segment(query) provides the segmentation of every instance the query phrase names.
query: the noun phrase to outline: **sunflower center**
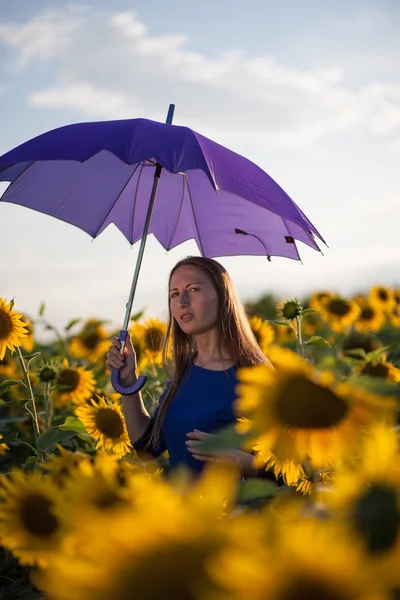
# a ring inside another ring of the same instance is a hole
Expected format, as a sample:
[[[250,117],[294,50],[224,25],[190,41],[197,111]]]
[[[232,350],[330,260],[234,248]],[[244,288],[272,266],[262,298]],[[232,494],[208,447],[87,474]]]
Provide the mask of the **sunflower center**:
[[[400,514],[398,503],[396,490],[388,486],[376,484],[371,486],[368,490],[358,501],[355,506],[354,513],[354,521],[357,529],[366,542],[369,552],[374,553],[384,552],[390,550],[397,542],[399,536],[400,522]]]
[[[95,421],[97,429],[105,436],[112,439],[116,439],[120,437],[123,433],[123,424],[122,420],[120,416],[116,411],[109,408],[100,408],[96,413]]]
[[[369,307],[367,307],[362,309],[360,315],[360,319],[365,321],[369,321],[373,319],[375,314],[373,309]]]
[[[387,291],[383,289],[379,289],[378,293],[379,299],[383,302],[387,302],[389,297]]]
[[[95,331],[90,331],[86,332],[83,332],[80,336],[82,342],[85,347],[91,350],[94,350],[102,340],[101,336]]]
[[[53,503],[48,499],[38,494],[31,494],[24,499],[21,506],[21,510],[20,514],[22,523],[25,528],[30,534],[41,537],[49,537],[55,533],[59,527],[59,523],[56,517],[52,514],[51,510]]]
[[[349,600],[349,595],[341,590],[340,592],[336,589],[332,589],[332,586],[327,582],[300,579],[300,580],[287,587],[279,596],[279,600]]]
[[[79,372],[73,369],[64,369],[60,371],[57,381],[57,384],[61,386],[68,386],[64,389],[60,391],[68,392],[68,393],[76,390],[78,386],[80,381],[80,377]]]
[[[327,308],[330,313],[340,317],[344,317],[345,316],[350,312],[351,308],[349,304],[345,301],[340,299],[332,299],[327,303]]]
[[[6,339],[12,331],[13,327],[12,321],[11,318],[7,312],[3,310],[0,310],[0,339]]]
[[[387,365],[383,363],[378,363],[374,365],[371,363],[367,363],[363,369],[363,374],[374,377],[382,378],[386,379],[388,377],[389,373],[389,369]]]
[[[163,334],[160,330],[155,327],[149,327],[146,331],[144,336],[145,338],[146,347],[153,352],[159,352],[162,348]]]
[[[322,429],[332,427],[336,425],[344,418],[348,411],[348,407],[345,401],[332,392],[330,389],[323,387],[301,376],[295,376],[288,381],[284,386],[276,403],[277,416],[281,422],[292,428],[309,429]]]

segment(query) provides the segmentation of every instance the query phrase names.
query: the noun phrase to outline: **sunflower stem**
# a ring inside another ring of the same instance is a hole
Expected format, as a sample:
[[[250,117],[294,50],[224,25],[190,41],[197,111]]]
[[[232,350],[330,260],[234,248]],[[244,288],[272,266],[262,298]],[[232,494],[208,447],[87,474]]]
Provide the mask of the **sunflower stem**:
[[[45,415],[45,419],[46,429],[49,429],[51,426],[52,419],[50,403],[49,397],[50,387],[50,383],[46,381],[44,389],[44,401]]]
[[[35,437],[36,440],[40,436],[40,432],[38,419],[35,400],[31,384],[29,377],[29,369],[27,367],[19,346],[16,346],[18,359],[23,375],[24,383],[28,393],[29,399],[25,406],[32,418],[33,425]],[[27,407],[30,402],[31,403],[32,411]]]
[[[301,325],[301,317],[297,316],[296,317],[296,333],[297,349],[299,354],[304,358],[304,348],[302,336]]]

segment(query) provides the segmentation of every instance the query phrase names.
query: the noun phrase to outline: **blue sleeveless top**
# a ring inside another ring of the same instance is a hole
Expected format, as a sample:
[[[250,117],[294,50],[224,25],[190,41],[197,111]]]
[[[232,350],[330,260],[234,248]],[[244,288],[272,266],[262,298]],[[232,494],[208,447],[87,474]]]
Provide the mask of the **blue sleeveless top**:
[[[158,407],[152,418],[148,429],[140,440],[133,444],[136,450],[147,450],[156,457],[168,449],[171,470],[184,465],[195,472],[200,472],[206,463],[193,458],[185,443],[189,439],[186,434],[196,429],[208,433],[212,433],[237,419],[233,410],[233,403],[236,398],[235,387],[237,383],[236,370],[234,366],[226,370],[215,371],[203,368],[193,364],[180,385],[167,411],[161,432],[159,445],[145,448],[153,429]],[[159,406],[165,398],[169,385],[159,400]]]

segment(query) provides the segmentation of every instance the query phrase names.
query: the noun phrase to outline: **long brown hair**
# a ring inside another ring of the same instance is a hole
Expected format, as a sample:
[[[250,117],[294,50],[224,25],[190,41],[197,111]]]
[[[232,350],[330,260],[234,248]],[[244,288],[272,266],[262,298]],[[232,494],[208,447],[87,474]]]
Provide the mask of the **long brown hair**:
[[[218,314],[217,323],[218,329],[219,351],[221,357],[224,348],[236,367],[250,366],[262,363],[271,364],[258,345],[250,326],[244,308],[239,299],[230,276],[224,267],[215,260],[210,258],[190,256],[179,261],[171,270],[168,283],[169,291],[171,279],[176,270],[183,266],[193,266],[204,272],[211,282],[217,293],[218,301]],[[191,364],[196,351],[195,342],[193,336],[186,334],[172,316],[169,300],[168,302],[169,310],[167,330],[163,346],[163,358],[164,368],[168,371],[168,349],[172,348],[172,363],[171,384],[159,409],[149,443],[157,445],[166,413],[181,382]]]

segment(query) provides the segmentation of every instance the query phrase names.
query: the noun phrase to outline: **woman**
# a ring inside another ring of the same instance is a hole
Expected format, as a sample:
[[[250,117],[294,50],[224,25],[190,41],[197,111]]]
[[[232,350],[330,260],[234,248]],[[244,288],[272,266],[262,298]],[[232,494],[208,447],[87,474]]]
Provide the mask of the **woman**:
[[[236,368],[269,362],[259,347],[250,328],[247,317],[235,291],[230,276],[221,264],[212,259],[200,257],[189,257],[178,262],[172,270],[169,279],[169,317],[167,333],[164,345],[164,362],[166,362],[167,349],[172,345],[173,361],[173,373],[153,417],[148,414],[140,395],[122,396],[123,409],[131,441],[137,450],[147,450],[156,457],[168,449],[171,469],[185,465],[195,474],[201,471],[205,462],[220,459],[221,455],[206,453],[198,448],[198,442],[236,419],[233,408],[235,398]],[[134,350],[128,336],[123,356],[119,351],[120,343],[117,338],[112,338],[112,344],[107,355],[107,368],[120,368],[120,379],[123,384],[130,385],[136,380],[136,362]],[[235,462],[244,476],[257,476],[257,471],[252,467],[253,455],[236,449],[222,454],[225,458]]]

